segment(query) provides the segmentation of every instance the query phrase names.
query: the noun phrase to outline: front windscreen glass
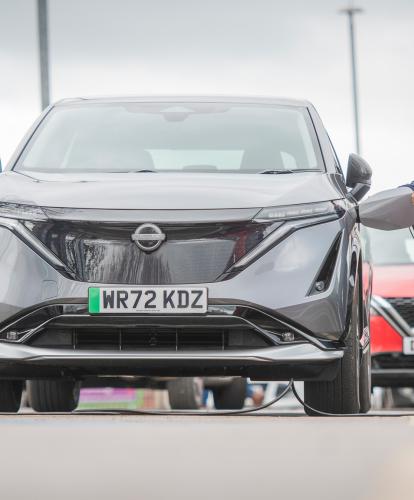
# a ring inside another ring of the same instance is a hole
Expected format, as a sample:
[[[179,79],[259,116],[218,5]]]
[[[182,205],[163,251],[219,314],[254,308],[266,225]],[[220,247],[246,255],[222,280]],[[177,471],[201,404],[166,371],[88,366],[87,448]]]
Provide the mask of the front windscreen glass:
[[[374,229],[368,229],[364,228],[365,253],[367,260],[369,260],[375,265],[401,265],[414,264],[414,240],[412,235],[410,229],[405,229],[390,231],[386,231]]]
[[[267,170],[286,170],[290,171],[323,170],[323,164],[314,129],[307,108],[283,106],[216,103],[131,103],[87,103],[57,106],[47,115],[30,140],[19,160],[15,170],[70,173],[81,172],[135,172],[144,171],[167,172],[257,173]]]

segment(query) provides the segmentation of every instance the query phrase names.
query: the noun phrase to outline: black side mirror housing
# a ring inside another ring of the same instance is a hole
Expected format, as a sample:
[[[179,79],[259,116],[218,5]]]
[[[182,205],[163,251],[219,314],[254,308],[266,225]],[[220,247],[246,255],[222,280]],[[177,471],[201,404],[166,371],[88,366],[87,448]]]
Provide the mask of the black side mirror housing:
[[[348,161],[348,165],[346,181],[346,185],[350,190],[350,194],[359,202],[369,190],[371,186],[372,170],[368,163],[360,156],[356,154],[350,154]]]

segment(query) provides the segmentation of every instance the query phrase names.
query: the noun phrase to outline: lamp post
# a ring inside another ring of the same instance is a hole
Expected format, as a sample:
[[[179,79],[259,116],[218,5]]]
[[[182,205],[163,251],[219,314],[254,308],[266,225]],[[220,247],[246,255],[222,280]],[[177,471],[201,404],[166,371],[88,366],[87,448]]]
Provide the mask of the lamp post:
[[[354,19],[355,14],[358,14],[363,12],[362,8],[353,7],[352,5],[348,7],[340,10],[340,13],[348,15],[350,40],[351,62],[352,83],[353,99],[354,120],[355,140],[356,152],[360,154],[360,137],[359,114],[358,85],[357,77],[356,56],[355,38]]]
[[[48,25],[47,4],[47,0],[37,0],[38,26],[39,57],[40,80],[41,100],[42,111],[48,106],[50,102],[49,73],[49,60],[48,37]]]

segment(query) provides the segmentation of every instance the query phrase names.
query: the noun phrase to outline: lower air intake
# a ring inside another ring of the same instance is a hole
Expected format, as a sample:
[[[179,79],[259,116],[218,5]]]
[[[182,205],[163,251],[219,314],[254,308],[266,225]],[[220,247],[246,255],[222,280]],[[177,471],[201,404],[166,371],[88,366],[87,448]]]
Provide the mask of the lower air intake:
[[[30,345],[37,347],[65,349],[84,350],[151,351],[151,350],[160,351],[212,350],[217,351],[261,348],[269,347],[270,342],[255,331],[248,329],[210,329],[206,328],[192,329],[159,328],[154,330],[134,329],[101,329],[97,330],[77,328],[78,329],[46,330],[31,340]]]

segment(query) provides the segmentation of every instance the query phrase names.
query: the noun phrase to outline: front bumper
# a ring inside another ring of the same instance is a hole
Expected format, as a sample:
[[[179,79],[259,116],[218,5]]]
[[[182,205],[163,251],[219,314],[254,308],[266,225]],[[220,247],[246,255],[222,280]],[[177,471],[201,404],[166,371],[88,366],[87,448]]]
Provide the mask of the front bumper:
[[[320,338],[334,341],[341,338],[346,327],[350,252],[349,236],[354,222],[347,216],[344,218],[299,230],[274,247],[234,277],[223,281],[207,283],[197,283],[192,286],[208,287],[209,303],[224,300],[237,304],[244,303],[256,304],[263,309],[269,310],[279,314]],[[111,286],[104,283],[89,283],[72,280],[64,276],[44,260],[9,230],[0,226],[0,276],[0,326],[9,322],[11,318],[47,302],[56,301],[70,302],[82,298],[86,301],[89,286]],[[342,241],[332,282],[327,290],[316,294],[310,294],[311,287],[333,243],[342,231]]]
[[[250,306],[275,317],[309,337],[298,343],[290,345],[271,345],[259,349],[246,346],[242,349],[212,350],[188,349],[183,352],[163,352],[160,348],[153,352],[137,349],[123,352],[119,349],[95,350],[58,349],[31,345],[29,341],[20,343],[0,342],[0,376],[26,379],[43,377],[72,376],[80,378],[90,375],[187,376],[243,376],[261,380],[285,380],[292,377],[298,380],[329,380],[335,376],[343,353],[339,340],[343,334],[346,324],[350,246],[349,237],[354,222],[346,218],[299,230],[274,247],[234,277],[223,281],[197,284],[208,288],[209,306],[216,309],[220,305]],[[89,287],[106,285],[75,281],[64,276],[8,230],[0,227],[0,275],[0,330],[6,332],[15,321],[46,304],[86,304]],[[333,243],[341,232],[344,233],[330,287],[323,292],[313,295],[309,291]],[[136,328],[145,326],[143,318],[136,316],[131,320]],[[78,327],[84,329],[82,312]],[[104,328],[108,324],[96,326],[95,331],[100,327]],[[69,325],[58,323],[65,329]]]
[[[322,351],[318,347],[307,344],[271,347],[263,349],[219,352],[199,351],[188,351],[184,353],[159,352],[153,353],[122,353],[115,351],[89,351],[75,352],[56,349],[45,349],[21,345],[1,343],[0,348],[0,376],[4,378],[20,378],[27,379],[34,378],[67,376],[80,378],[91,375],[115,376],[122,375],[155,376],[241,376],[264,380],[285,380],[293,377],[298,380],[317,379],[329,380],[335,377],[343,352],[339,350]]]
[[[154,376],[158,377],[195,376],[242,376],[264,380],[309,379],[329,379],[335,376],[339,361],[343,354],[340,344],[316,339],[307,333],[281,319],[248,305],[210,305],[207,314],[198,316],[190,315],[89,315],[86,304],[49,304],[21,316],[0,330],[0,376],[28,378],[67,376],[82,378],[95,375],[110,376]],[[6,340],[11,332],[21,334],[17,340]],[[288,342],[283,338],[287,331],[292,336]]]

